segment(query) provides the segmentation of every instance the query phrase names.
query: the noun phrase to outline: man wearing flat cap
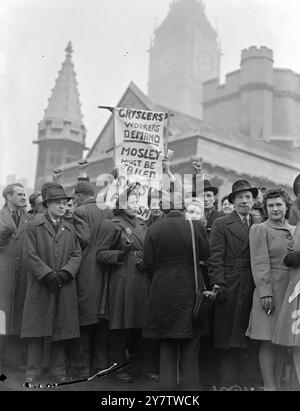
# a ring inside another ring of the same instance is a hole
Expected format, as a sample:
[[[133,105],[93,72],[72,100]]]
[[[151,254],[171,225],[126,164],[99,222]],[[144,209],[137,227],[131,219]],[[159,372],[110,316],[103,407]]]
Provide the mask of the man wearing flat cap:
[[[34,215],[40,212],[42,212],[43,209],[42,202],[43,201],[42,196],[40,191],[34,191],[29,197],[29,202],[31,206],[31,210],[27,213],[31,214],[35,214]]]
[[[223,213],[218,211],[215,205],[216,197],[218,193],[218,187],[214,186],[209,179],[204,179],[202,167],[202,160],[192,164],[196,172],[193,176],[192,181],[192,198],[199,198],[203,199],[204,205],[204,214],[206,222],[206,229],[208,237],[209,238],[212,226],[214,221],[219,217],[223,216]]]
[[[251,271],[249,241],[249,228],[253,224],[252,217],[250,213],[259,189],[252,187],[247,180],[239,180],[232,185],[232,191],[229,195],[229,200],[235,207],[235,211],[228,215],[216,219],[212,227],[210,239],[211,255],[208,262],[210,282],[217,295],[215,309],[214,342],[215,347],[220,348],[220,371],[221,385],[226,387],[236,385],[240,382],[239,367],[241,361],[242,349],[248,347],[248,340],[245,336],[252,304],[252,297],[254,289],[254,284]]]
[[[56,382],[63,382],[67,381],[66,364],[66,340],[79,337],[78,305],[75,280],[81,261],[81,249],[73,226],[62,218],[65,212],[67,202],[69,198],[61,185],[56,185],[48,188],[43,203],[47,210],[45,214],[37,214],[34,220],[28,223],[25,234],[25,243],[27,271],[27,287],[23,313],[21,337],[28,339],[28,352],[26,378],[26,382],[34,384],[40,380],[42,372],[44,347],[44,337],[51,337],[51,373]]]

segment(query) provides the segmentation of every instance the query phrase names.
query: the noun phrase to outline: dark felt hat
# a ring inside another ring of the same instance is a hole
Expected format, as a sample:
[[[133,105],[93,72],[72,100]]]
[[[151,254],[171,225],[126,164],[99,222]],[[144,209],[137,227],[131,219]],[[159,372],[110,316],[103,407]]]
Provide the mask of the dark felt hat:
[[[60,185],[54,185],[56,186],[49,187],[46,193],[43,203],[44,206],[47,206],[47,202],[61,199],[65,199],[68,201],[73,198],[65,194],[64,188]]]
[[[204,179],[204,192],[211,191],[216,195],[218,192],[218,188],[212,185],[210,181],[208,179]]]
[[[230,203],[233,203],[234,199],[236,194],[243,191],[251,191],[253,195],[254,198],[256,198],[258,194],[258,189],[255,187],[251,187],[250,183],[248,181],[244,180],[239,180],[232,184],[232,192],[228,195],[228,199]]]
[[[294,181],[293,186],[293,190],[296,197],[297,197],[298,193],[299,193],[300,185],[300,174],[298,174]]]
[[[216,196],[218,192],[218,188],[212,185],[210,181],[207,179],[202,179],[200,175],[198,175],[194,174],[192,180],[192,197],[197,197],[204,192],[211,191],[212,191]]]
[[[94,196],[96,192],[96,186],[91,183],[87,181],[80,181],[75,185],[74,192],[76,194],[83,194],[85,195]]]

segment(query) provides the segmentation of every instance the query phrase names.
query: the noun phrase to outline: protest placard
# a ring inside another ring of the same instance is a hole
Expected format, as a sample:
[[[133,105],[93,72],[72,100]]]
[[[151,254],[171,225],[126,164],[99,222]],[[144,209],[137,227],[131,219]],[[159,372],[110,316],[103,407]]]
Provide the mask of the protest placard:
[[[167,114],[163,112],[156,112],[144,110],[118,107],[114,109],[115,159],[116,165],[120,171],[120,177],[125,176],[130,183],[136,182],[140,183],[140,210],[139,217],[145,220],[149,217],[148,198],[148,194],[150,187],[155,188],[160,188],[162,180],[162,160],[164,156],[164,127]]]

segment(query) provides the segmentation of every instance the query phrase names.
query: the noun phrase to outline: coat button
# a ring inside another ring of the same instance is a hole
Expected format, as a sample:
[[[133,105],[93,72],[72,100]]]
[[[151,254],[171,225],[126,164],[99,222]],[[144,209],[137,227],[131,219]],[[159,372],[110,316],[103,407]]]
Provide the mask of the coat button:
[[[55,255],[55,258],[58,258],[58,255]]]

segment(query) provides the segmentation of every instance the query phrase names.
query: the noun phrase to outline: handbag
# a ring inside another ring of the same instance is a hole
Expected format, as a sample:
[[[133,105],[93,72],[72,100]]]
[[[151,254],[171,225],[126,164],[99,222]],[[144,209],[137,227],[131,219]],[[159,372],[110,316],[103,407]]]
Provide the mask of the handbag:
[[[194,268],[196,297],[195,302],[193,309],[193,320],[195,325],[202,325],[204,321],[208,320],[209,316],[213,309],[214,305],[214,299],[211,299],[207,296],[210,295],[215,299],[215,292],[207,291],[203,277],[201,276],[202,282],[202,286],[200,289],[198,282],[198,269],[196,247],[195,240],[194,227],[192,221],[188,220],[190,225],[192,241],[193,257]]]

